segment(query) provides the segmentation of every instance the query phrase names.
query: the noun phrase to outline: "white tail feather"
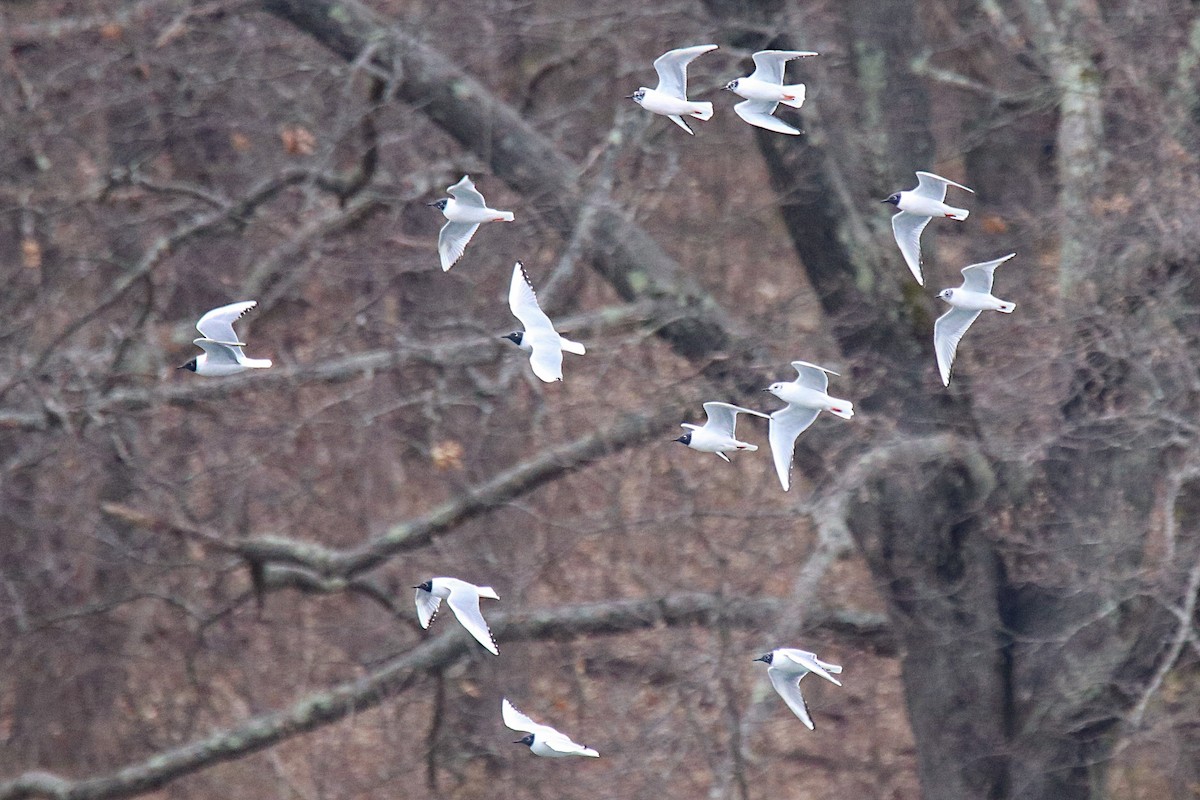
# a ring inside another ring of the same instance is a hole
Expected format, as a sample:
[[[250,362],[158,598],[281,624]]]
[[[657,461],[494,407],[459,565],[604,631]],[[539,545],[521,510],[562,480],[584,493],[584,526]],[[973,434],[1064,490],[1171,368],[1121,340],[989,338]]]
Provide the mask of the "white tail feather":
[[[854,414],[853,404],[848,401],[835,398],[832,398],[837,405],[828,409],[831,413],[845,419],[851,419]]]
[[[512,222],[515,218],[513,212],[504,211],[502,212],[498,212],[499,216],[499,221]]]
[[[500,598],[493,588],[489,586],[478,587],[478,595],[481,597],[499,600]]]
[[[713,115],[713,106],[711,102],[699,102],[691,104],[696,107],[690,112],[690,116],[694,117],[701,120],[709,120]]]
[[[967,219],[969,215],[969,210],[949,207],[950,214],[948,215],[953,219],[961,221]]]
[[[242,363],[246,368],[257,369],[266,369],[272,367],[272,361],[269,359],[245,359]]]
[[[801,108],[805,100],[806,88],[806,84],[797,84],[793,85],[787,85],[783,87],[784,93],[795,97],[791,100],[784,99],[779,102],[784,105],[794,108]]]
[[[1015,303],[1008,302],[1002,301],[1000,306],[997,310],[1003,313],[1007,314],[1012,313],[1015,309]]]
[[[560,337],[560,348],[564,351],[579,355],[583,355],[587,352],[583,344],[567,339],[564,337]]]

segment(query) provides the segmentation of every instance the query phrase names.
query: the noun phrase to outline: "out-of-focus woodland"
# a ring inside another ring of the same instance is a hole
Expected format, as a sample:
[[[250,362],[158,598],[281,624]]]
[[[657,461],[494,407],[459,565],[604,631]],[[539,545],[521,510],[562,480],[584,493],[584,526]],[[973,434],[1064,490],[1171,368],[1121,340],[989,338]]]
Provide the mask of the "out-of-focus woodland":
[[[650,4],[549,0],[141,0],[0,2],[0,780],[0,798],[246,797],[273,798],[920,798],[943,800],[1193,798],[1200,794],[1200,281],[1200,7],[1185,0],[679,0]],[[823,415],[798,441],[792,491],[780,491],[761,420],[742,418],[739,433],[762,448],[726,463],[671,442],[709,399],[774,410],[766,384],[792,378],[795,358],[838,369],[830,390],[857,404],[852,422]],[[763,48],[819,50],[786,71],[809,88],[805,108],[779,114],[805,133],[791,138],[747,127],[721,89]],[[1016,314],[983,316],[964,339],[949,390],[937,378],[931,335],[939,288],[959,285],[961,266],[1014,252],[995,283]],[[968,222],[935,221],[924,234],[927,287],[915,285],[894,243],[883,196],[913,186],[921,168],[973,186]],[[547,312],[588,354],[566,357],[564,383],[543,385],[509,342],[508,282],[514,260],[526,263]],[[692,137],[623,97],[656,80],[650,62],[668,48],[712,42],[722,47],[692,64],[690,93],[717,106]],[[275,359],[270,371],[213,380],[175,369],[194,355],[194,323],[206,309],[249,298],[260,306],[238,325],[249,355]],[[445,613],[427,633],[417,626],[411,586],[439,574],[495,586],[502,599],[483,605],[502,654],[489,656]],[[465,173],[516,223],[483,227],[452,272],[438,269],[436,199]],[[802,685],[818,728],[809,733],[775,695],[755,656],[777,646],[803,647],[845,667],[842,689],[811,678]],[[538,760],[500,723],[500,697],[602,752],[600,760]]]

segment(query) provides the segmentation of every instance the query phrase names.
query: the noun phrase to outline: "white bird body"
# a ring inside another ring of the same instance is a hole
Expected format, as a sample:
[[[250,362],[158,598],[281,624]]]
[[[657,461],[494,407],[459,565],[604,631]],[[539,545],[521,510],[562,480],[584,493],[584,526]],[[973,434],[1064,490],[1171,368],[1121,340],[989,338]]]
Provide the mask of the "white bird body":
[[[468,176],[464,176],[459,182],[447,189],[451,197],[428,204],[439,209],[448,221],[439,232],[438,250],[443,271],[448,271],[461,257],[480,224],[497,221],[511,222],[515,219],[512,212],[493,209],[487,206],[484,199]]]
[[[991,294],[995,268],[1016,255],[1011,254],[997,259],[967,266],[961,270],[964,277],[964,284],[958,288],[946,288],[937,295],[952,307],[935,321],[934,330],[935,351],[939,369],[944,385],[948,386],[951,370],[956,354],[957,347],[962,337],[982,311],[998,311],[1002,313],[1013,313],[1016,304],[997,298]]]
[[[442,600],[445,599],[459,622],[475,639],[493,654],[498,655],[498,649],[479,607],[479,598],[499,599],[498,594],[489,586],[478,586],[452,577],[438,577],[429,580],[415,588],[415,602],[421,627],[426,630],[436,615]]]
[[[541,309],[531,282],[522,263],[518,261],[514,266],[509,293],[510,310],[525,327],[523,331],[514,332],[502,337],[511,341],[524,351],[529,352],[531,366],[536,376],[546,382],[562,381],[562,352],[584,355],[587,351],[583,344],[570,340],[558,334],[549,318]]]
[[[576,756],[599,757],[599,753],[595,750],[576,743],[566,735],[549,726],[537,723],[517,709],[505,697],[502,701],[502,716],[506,726],[510,729],[530,734],[513,743],[526,744],[535,755],[553,758]]]
[[[678,98],[666,93],[640,86],[639,92],[643,93],[639,103],[643,108],[654,113],[665,116],[687,116],[702,120],[710,119],[713,113],[713,106],[711,102],[693,101]]]
[[[717,45],[709,44],[671,50],[655,59],[654,66],[660,80],[655,88],[640,87],[630,98],[647,110],[667,117],[690,134],[694,133],[681,117],[686,116],[702,120],[710,119],[713,114],[713,107],[711,102],[694,102],[686,99],[687,65],[701,54],[717,49]]]
[[[750,77],[745,77],[735,80],[728,88],[742,97],[750,100],[780,103],[799,109],[803,104],[806,92],[806,84],[785,85],[767,82]]]
[[[806,88],[804,84],[783,85],[784,70],[786,62],[794,59],[818,55],[810,51],[795,51],[769,50],[756,52],[753,56],[756,67],[752,75],[731,81],[724,88],[746,98],[746,102],[738,103],[734,109],[738,116],[751,125],[790,135],[798,135],[800,131],[772,116],[779,103],[795,108],[801,108],[805,100]]]
[[[256,305],[256,301],[243,301],[212,309],[203,315],[196,326],[203,336],[192,341],[205,352],[180,367],[208,377],[221,377],[233,375],[252,369],[266,369],[272,366],[272,360],[247,358],[243,351],[244,343],[240,341],[233,330],[232,324]]]
[[[680,427],[688,429],[689,433],[675,440],[697,451],[713,453],[728,462],[727,452],[740,451],[756,451],[758,446],[737,440],[735,433],[736,417],[738,413],[745,413],[769,419],[767,414],[730,404],[718,402],[707,402],[702,405],[708,418],[704,427],[683,422]]]
[[[918,171],[919,186],[914,189],[895,193],[882,202],[894,204],[900,211],[891,218],[894,236],[906,262],[919,284],[924,285],[921,267],[920,236],[930,219],[937,217],[965,220],[969,215],[969,210],[949,206],[944,202],[947,186],[952,186],[974,193],[969,188],[931,173]]]
[[[769,437],[773,458],[782,487],[787,492],[790,487],[790,471],[796,438],[814,422],[820,411],[827,411],[845,419],[852,419],[854,412],[853,404],[849,401],[831,396],[827,393],[829,374],[838,374],[819,366],[801,361],[795,361],[790,363],[798,373],[797,379],[791,382],[777,382],[764,390],[787,402],[788,406],[770,414]]]
[[[799,683],[804,676],[810,673],[816,674],[838,686],[843,684],[832,675],[841,673],[842,666],[822,661],[814,653],[790,648],[779,648],[754,660],[768,664],[768,676],[774,688],[797,717],[811,730],[815,730],[815,726],[800,690]]]

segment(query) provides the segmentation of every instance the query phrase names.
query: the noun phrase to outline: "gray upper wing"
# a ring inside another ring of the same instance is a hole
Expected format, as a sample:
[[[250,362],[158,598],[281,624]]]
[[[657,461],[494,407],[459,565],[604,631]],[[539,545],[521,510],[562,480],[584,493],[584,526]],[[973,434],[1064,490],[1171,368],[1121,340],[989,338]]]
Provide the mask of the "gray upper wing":
[[[798,373],[797,382],[803,387],[824,393],[828,388],[828,375],[836,373],[814,364],[802,361],[794,361],[790,364]]]
[[[753,79],[782,85],[785,69],[785,65],[787,61],[808,56],[816,56],[817,52],[807,51],[766,50],[754,53],[753,58],[755,70],[749,77]]]
[[[916,172],[920,184],[912,191],[920,196],[944,203],[947,185],[951,185],[969,192],[974,193],[971,189],[955,182],[932,173],[921,171]]]
[[[204,314],[197,323],[197,330],[207,339],[215,342],[227,344],[241,344],[233,328],[233,324],[250,309],[257,305],[256,301],[242,301],[213,309]]]
[[[478,192],[473,183],[468,176],[464,176],[459,182],[447,189],[448,193],[460,204],[481,208],[485,208],[486,204],[483,196]]]
[[[225,363],[230,364],[240,364],[239,355],[241,351],[241,347],[231,346],[205,338],[196,338],[192,342],[202,348],[208,356],[208,363],[213,364]]]
[[[964,277],[963,289],[974,292],[990,294],[992,289],[995,268],[1011,258],[1016,254],[1010,254],[991,261],[974,264],[964,267],[961,271]]]
[[[656,90],[680,99],[686,99],[687,66],[693,60],[703,53],[716,49],[718,45],[711,44],[675,49],[663,54],[654,61],[654,67],[660,79]]]

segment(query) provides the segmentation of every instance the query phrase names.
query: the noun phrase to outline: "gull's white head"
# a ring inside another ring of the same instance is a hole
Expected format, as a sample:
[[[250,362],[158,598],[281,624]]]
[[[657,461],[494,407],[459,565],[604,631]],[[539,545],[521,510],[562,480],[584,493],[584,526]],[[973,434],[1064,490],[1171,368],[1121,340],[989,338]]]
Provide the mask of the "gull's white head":
[[[951,300],[955,293],[955,290],[951,288],[947,288],[939,292],[937,296],[942,299],[948,302]]]
[[[740,79],[735,79],[726,84],[723,88],[726,90],[735,91],[739,85]]]
[[[768,392],[779,397],[781,390],[782,392],[786,384],[782,382],[777,382],[772,384],[762,391]]]
[[[640,104],[644,101],[647,90],[645,87],[641,87],[631,95],[626,97],[631,99]]]

